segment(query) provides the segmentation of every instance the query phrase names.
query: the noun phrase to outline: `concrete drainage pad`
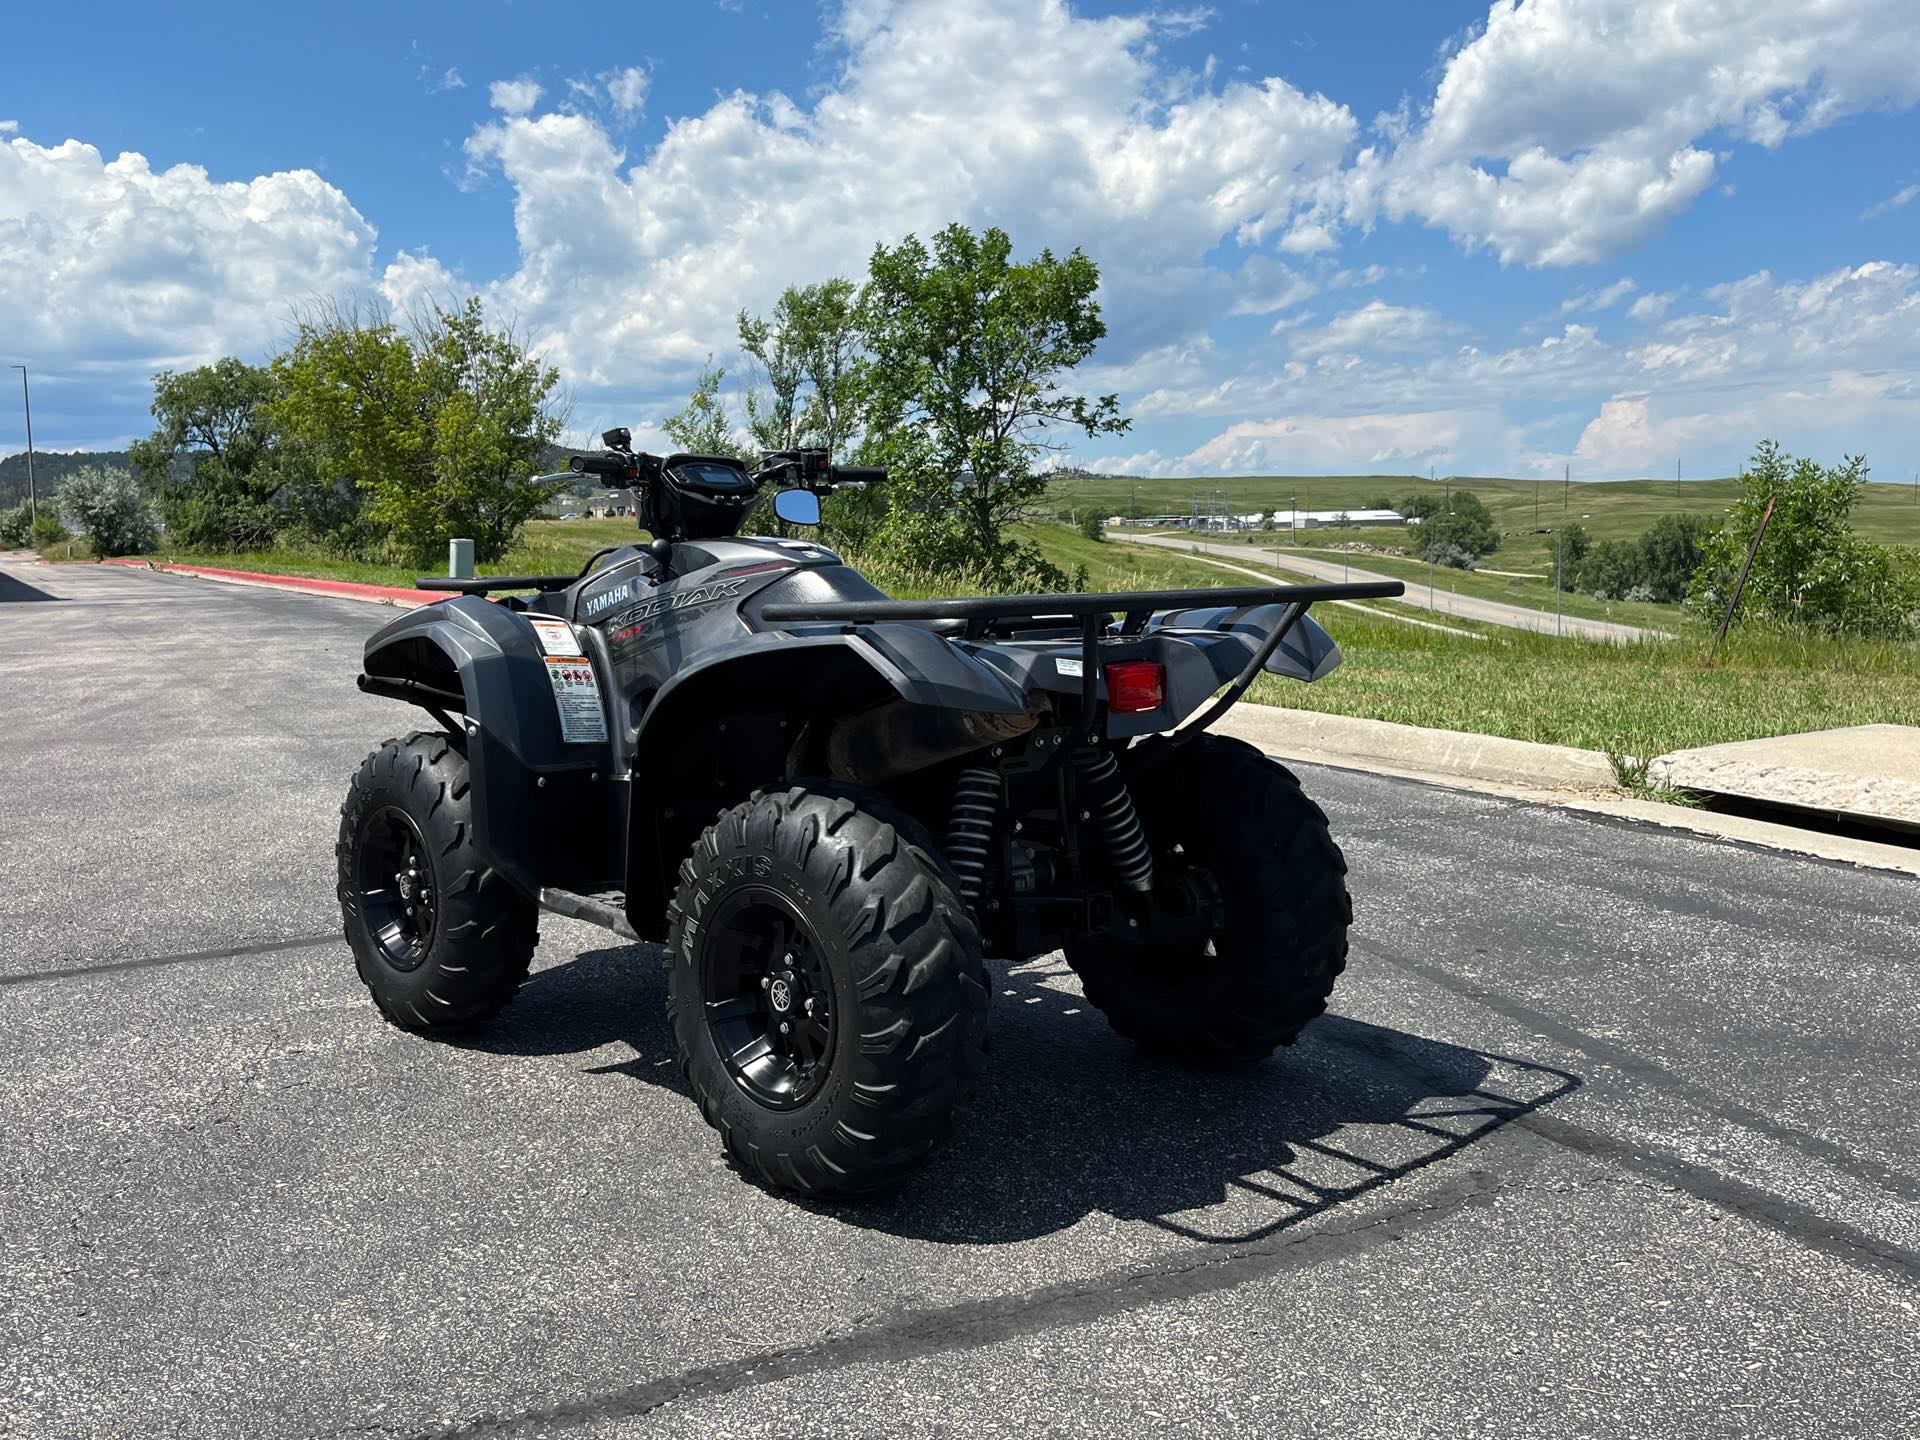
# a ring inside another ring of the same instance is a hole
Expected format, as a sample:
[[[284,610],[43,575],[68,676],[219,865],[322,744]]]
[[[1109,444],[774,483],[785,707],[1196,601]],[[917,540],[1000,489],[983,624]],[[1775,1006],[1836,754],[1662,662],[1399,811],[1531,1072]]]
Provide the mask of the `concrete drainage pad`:
[[[1893,824],[1920,830],[1920,727],[1873,724],[1808,733],[1722,744],[1675,752],[1653,761],[1648,777],[1685,789],[1822,812],[1873,823]]]

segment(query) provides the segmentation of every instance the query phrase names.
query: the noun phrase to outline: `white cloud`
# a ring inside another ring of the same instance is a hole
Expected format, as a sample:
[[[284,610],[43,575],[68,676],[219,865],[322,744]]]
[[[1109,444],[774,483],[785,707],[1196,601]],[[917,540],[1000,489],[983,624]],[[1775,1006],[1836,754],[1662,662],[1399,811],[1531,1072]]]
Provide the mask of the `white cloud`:
[[[375,231],[339,190],[308,169],[283,172],[238,182],[217,182],[198,166],[179,165],[156,173],[142,154],[128,152],[108,161],[95,147],[72,140],[48,148],[16,137],[0,144],[0,330],[13,346],[56,363],[149,370],[163,364],[197,363],[226,352],[259,352],[286,328],[290,307],[307,298],[361,287],[368,281]]]
[[[1610,285],[1597,289],[1581,289],[1561,304],[1560,313],[1565,315],[1583,312],[1598,313],[1613,307],[1633,293],[1637,287],[1632,278],[1623,278]]]
[[[1629,318],[1637,322],[1651,322],[1662,318],[1677,296],[1677,292],[1651,292],[1638,297],[1628,309]]]
[[[448,67],[436,76],[432,74],[430,67],[422,65],[420,73],[423,82],[430,93],[438,93],[466,88],[466,82],[456,67]]]
[[[1364,153],[1347,196],[1352,218],[1417,218],[1445,228],[1466,246],[1491,248],[1502,260],[1536,265],[1594,263],[1642,244],[1694,201],[1715,179],[1714,138],[1727,137],[1769,147],[1873,107],[1920,102],[1920,7],[1907,0],[1742,0],[1494,0],[1484,27],[1450,57],[1433,99],[1409,134],[1389,151]]]
[[[674,375],[730,341],[736,310],[768,305],[782,284],[859,271],[875,243],[931,230],[955,217],[1006,226],[1021,250],[1092,244],[1102,265],[1105,303],[1128,318],[1128,339],[1142,351],[1198,331],[1235,302],[1229,277],[1203,262],[1223,241],[1251,247],[1283,233],[1339,167],[1358,129],[1345,107],[1272,79],[1202,90],[1165,104],[1151,51],[1161,23],[1151,16],[1078,17],[1060,0],[988,0],[959,7],[936,0],[866,0],[843,7],[834,23],[848,50],[836,81],[806,110],[781,93],[726,95],[704,113],[674,120],[651,154],[633,164],[600,124],[579,114],[512,115],[478,129],[466,145],[472,163],[497,168],[515,190],[521,265],[494,290],[587,386]]]
[[[1398,306],[1376,300],[1341,314],[1322,329],[1300,337],[1292,347],[1294,354],[1305,357],[1346,354],[1362,351],[1378,354],[1425,349],[1449,327],[1439,312],[1430,308]]]
[[[1862,212],[1860,219],[1864,221],[1874,219],[1905,206],[1920,196],[1920,183],[1907,185],[1892,195],[1881,201],[1869,206]]]
[[[491,106],[509,116],[520,116],[529,113],[538,102],[543,90],[537,82],[527,76],[516,79],[493,81],[489,87],[489,100]]]
[[[630,66],[610,72],[602,77],[610,103],[617,114],[623,118],[634,118],[643,111],[651,77],[639,66]]]
[[[424,250],[414,252],[402,249],[384,269],[376,287],[381,300],[397,314],[416,313],[436,304],[450,309],[465,295],[472,293],[472,287],[463,285],[439,260]]]
[[[16,120],[0,120],[0,134],[13,134],[18,132],[19,128],[19,124]]]

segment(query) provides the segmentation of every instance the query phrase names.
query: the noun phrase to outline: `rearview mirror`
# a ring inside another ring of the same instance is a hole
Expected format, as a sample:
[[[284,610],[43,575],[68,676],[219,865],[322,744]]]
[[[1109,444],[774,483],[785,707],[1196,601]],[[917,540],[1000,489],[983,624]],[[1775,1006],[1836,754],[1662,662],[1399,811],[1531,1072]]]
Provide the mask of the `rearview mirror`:
[[[804,525],[818,525],[821,521],[821,511],[819,497],[813,492],[802,489],[784,489],[777,492],[774,498],[774,511],[780,519],[789,523]]]

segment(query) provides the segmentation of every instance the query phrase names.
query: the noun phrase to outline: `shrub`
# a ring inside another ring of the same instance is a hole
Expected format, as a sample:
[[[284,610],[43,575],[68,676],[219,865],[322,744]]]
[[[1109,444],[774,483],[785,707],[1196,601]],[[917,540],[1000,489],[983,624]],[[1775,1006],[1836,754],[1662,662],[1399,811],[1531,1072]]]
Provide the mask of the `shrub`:
[[[32,526],[31,543],[36,547],[44,547],[58,544],[72,537],[51,505],[40,505],[38,515]]]
[[[30,506],[25,500],[16,505],[0,511],[0,546],[15,548],[25,546],[30,538],[31,520]]]
[[[140,553],[153,547],[156,535],[152,509],[127,471],[87,465],[63,481],[57,493],[58,508],[77,524],[97,555],[104,556]]]
[[[1465,570],[1473,569],[1473,556],[1452,540],[1439,539],[1428,543],[1420,557],[1429,563]]]
[[[1849,515],[1867,475],[1863,457],[1848,457],[1835,468],[1791,456],[1772,441],[1763,441],[1741,480],[1742,490],[1721,529],[1703,541],[1704,559],[1692,577],[1690,600],[1699,607],[1714,611],[1724,605],[1769,501],[1774,511],[1755,557],[1742,602],[1742,617],[1821,631],[1894,638],[1915,634],[1914,614],[1920,610],[1920,580],[1902,570],[1898,557],[1886,548],[1861,539],[1852,532]]]

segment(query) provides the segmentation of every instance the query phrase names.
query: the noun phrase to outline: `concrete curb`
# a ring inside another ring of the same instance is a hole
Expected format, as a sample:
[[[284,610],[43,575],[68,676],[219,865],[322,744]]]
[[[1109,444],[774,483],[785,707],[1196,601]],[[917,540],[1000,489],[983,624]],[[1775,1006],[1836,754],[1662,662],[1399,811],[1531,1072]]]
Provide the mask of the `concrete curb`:
[[[138,557],[120,557],[101,560],[100,564],[137,568],[214,580],[226,583],[249,585],[370,602],[403,605],[422,605],[449,598],[447,594],[404,587],[395,587],[310,577],[288,576],[145,560]]]
[[[1468,778],[1477,781],[1537,789],[1617,792],[1619,788],[1610,762],[1602,753],[1574,748],[1242,702],[1234,707],[1213,727],[1285,757],[1357,768]]]

